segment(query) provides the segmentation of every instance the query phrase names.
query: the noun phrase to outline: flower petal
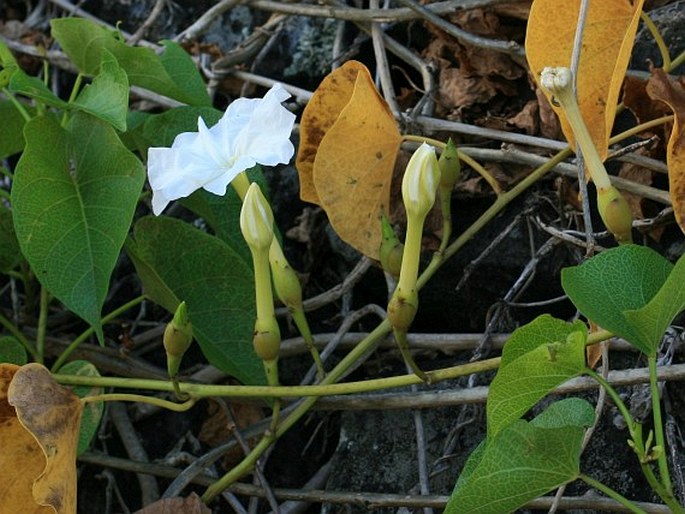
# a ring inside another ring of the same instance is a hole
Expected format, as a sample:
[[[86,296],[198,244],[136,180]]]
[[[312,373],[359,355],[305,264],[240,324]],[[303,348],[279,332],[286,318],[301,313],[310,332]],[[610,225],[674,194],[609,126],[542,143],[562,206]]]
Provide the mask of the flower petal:
[[[250,155],[260,164],[272,166],[278,164],[288,164],[294,153],[294,147],[289,139],[295,120],[295,115],[286,109],[281,102],[290,97],[280,84],[275,84],[256,106],[248,123],[238,136],[235,142],[236,153],[243,155]]]

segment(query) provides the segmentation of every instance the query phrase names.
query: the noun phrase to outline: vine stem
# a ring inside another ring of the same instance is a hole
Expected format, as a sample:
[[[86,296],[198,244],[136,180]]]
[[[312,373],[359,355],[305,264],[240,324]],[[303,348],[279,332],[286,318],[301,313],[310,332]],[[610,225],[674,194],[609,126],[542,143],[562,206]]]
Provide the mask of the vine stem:
[[[662,483],[669,494],[673,492],[667,460],[666,444],[664,438],[660,396],[658,386],[656,355],[650,355],[648,358],[648,363],[650,379],[650,391],[656,444],[662,448],[658,458],[658,463],[660,478]]]
[[[423,381],[413,374],[353,382],[338,383],[328,380],[331,371],[320,384],[299,386],[238,386],[186,383],[178,382],[178,389],[181,393],[195,398],[216,397],[271,398],[283,397],[296,398],[303,397],[312,398],[331,395],[353,394],[420,384]],[[93,377],[74,375],[55,374],[53,376],[58,383],[65,385],[110,387],[167,392],[177,392],[170,381],[146,379],[136,379],[113,377]],[[464,364],[425,373],[433,383],[498,368],[500,361],[498,357]],[[379,333],[372,332],[372,343],[377,342],[389,332],[389,323],[383,322],[376,330],[382,329]],[[358,357],[364,355],[365,351],[359,351],[360,343],[353,351]],[[344,373],[338,370],[340,376]]]
[[[8,88],[2,88],[1,90],[5,96],[6,95],[9,100],[13,105],[19,112],[26,122],[31,121],[31,116],[23,105],[17,99],[14,94],[10,92]]]
[[[37,350],[24,334],[20,331],[18,327],[3,315],[0,312],[0,325],[10,332],[22,345],[31,356],[34,360],[38,361],[38,354]]]
[[[40,306],[36,339],[36,359],[38,363],[43,364],[44,360],[46,331],[47,327],[47,319],[50,296],[48,290],[43,286],[40,293]]]
[[[634,445],[634,449],[640,462],[641,469],[650,486],[674,513],[679,514],[684,514],[685,510],[678,502],[670,491],[659,480],[655,475],[653,470],[647,458],[648,456],[642,438],[642,433],[641,426],[634,421],[627,408],[616,391],[605,379],[587,367],[584,373],[593,378],[604,388],[612,399],[626,421],[631,438]],[[652,372],[650,367],[650,386]],[[663,433],[660,428],[658,431],[662,433],[662,441],[663,439]],[[656,371],[656,366],[654,366],[654,374]]]
[[[587,475],[581,473],[578,478],[594,488],[604,493],[624,506],[632,512],[639,514],[648,514],[644,510],[640,508],[616,491]]]
[[[94,327],[89,327],[73,341],[69,345],[55,362],[51,369],[51,373],[56,373],[65,363],[68,358],[78,347],[78,346],[94,333]],[[141,295],[119,307],[103,317],[101,322],[103,325],[130,309],[139,304],[146,299],[146,295]]]
[[[94,395],[81,398],[81,403],[93,403],[107,401],[125,401],[151,404],[159,407],[177,412],[183,412],[192,408],[197,401],[197,398],[191,398],[182,403],[173,402],[159,398],[137,394],[117,393],[108,393],[106,394]]]

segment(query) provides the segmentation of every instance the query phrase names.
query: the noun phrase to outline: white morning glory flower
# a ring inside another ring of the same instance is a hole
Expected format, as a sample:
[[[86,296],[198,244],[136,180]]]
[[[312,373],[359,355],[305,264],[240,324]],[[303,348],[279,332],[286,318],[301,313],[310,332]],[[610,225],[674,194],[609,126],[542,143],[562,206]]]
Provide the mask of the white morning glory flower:
[[[153,191],[152,206],[155,215],[159,215],[171,201],[188,196],[200,188],[218,195],[224,195],[228,185],[239,173],[258,164],[270,166],[288,163],[294,154],[294,148],[289,138],[295,121],[295,115],[288,111],[281,103],[291,96],[281,85],[275,84],[262,99],[251,99],[241,98],[232,102],[218,123],[209,129],[202,118],[198,118],[198,132],[187,132],[177,135],[170,148],[148,148],[148,178]]]

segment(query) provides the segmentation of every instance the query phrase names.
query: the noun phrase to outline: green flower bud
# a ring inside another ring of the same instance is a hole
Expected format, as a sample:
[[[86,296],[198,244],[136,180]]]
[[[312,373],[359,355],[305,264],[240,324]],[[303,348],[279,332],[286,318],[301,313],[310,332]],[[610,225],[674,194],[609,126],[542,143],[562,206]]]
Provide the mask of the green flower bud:
[[[252,183],[248,189],[243,202],[240,215],[240,226],[244,239],[253,251],[261,251],[268,250],[274,237],[273,226],[274,220],[272,211],[269,204],[256,183]]]
[[[193,338],[193,332],[192,325],[189,319],[185,302],[181,302],[177,308],[173,318],[166,326],[163,337],[163,342],[167,357],[167,364],[169,376],[174,377],[178,374],[182,358],[192,342]]]
[[[422,223],[435,202],[437,190],[440,180],[440,170],[434,149],[424,142],[413,154],[406,168],[402,183],[402,195],[408,218],[413,217]]]
[[[632,213],[629,205],[623,195],[613,186],[606,188],[598,188],[597,195],[597,202],[600,215],[607,229],[612,233],[619,244],[632,243]]]
[[[272,317],[266,320],[257,319],[255,326],[255,331],[253,337],[253,343],[255,351],[262,361],[273,361],[278,358],[281,340],[280,331],[276,319]]]
[[[395,291],[388,305],[387,312],[387,316],[390,323],[394,330],[406,333],[414,319],[418,308],[418,294],[415,288],[407,292],[398,287]]]
[[[397,236],[386,216],[383,214],[381,218],[382,230],[382,238],[379,253],[380,262],[384,271],[394,277],[398,277],[401,269],[404,246]]]
[[[269,254],[269,260],[271,267],[271,272],[274,288],[279,299],[291,312],[295,309],[302,307],[302,288],[298,277],[296,273],[287,261],[279,244],[274,240],[270,247]]]
[[[451,138],[449,138],[445,147],[442,152],[438,162],[441,174],[440,184],[443,189],[451,192],[455,185],[460,178],[461,174],[461,167],[457,149]]]

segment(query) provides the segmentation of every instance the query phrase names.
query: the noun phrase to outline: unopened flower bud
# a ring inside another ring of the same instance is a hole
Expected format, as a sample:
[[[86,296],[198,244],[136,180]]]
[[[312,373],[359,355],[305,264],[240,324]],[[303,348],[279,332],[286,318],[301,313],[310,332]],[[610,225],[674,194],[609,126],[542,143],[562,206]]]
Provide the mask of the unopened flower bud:
[[[399,239],[386,216],[382,215],[381,220],[382,236],[379,254],[380,263],[384,271],[394,277],[398,277],[401,269],[404,246]]]
[[[281,302],[291,311],[302,307],[302,288],[298,277],[296,273],[290,265],[284,255],[280,245],[274,240],[270,247],[269,254],[269,259],[273,284],[277,295]]]
[[[597,195],[597,202],[600,215],[607,229],[612,233],[619,244],[632,243],[632,213],[629,204],[623,196],[613,185],[607,188],[598,188]]]
[[[390,323],[394,330],[406,333],[414,319],[418,308],[418,294],[416,290],[404,291],[398,287],[395,291],[388,305],[387,312],[387,316]]]
[[[189,319],[185,302],[181,302],[177,308],[173,318],[166,326],[163,337],[163,342],[167,357],[167,364],[169,376],[174,377],[178,374],[182,358],[192,342],[193,338],[193,333],[192,324]]]
[[[240,226],[244,239],[253,251],[261,251],[268,250],[274,237],[273,226],[274,220],[272,211],[269,204],[256,183],[252,183],[248,189],[244,199],[240,215]]]
[[[441,187],[446,191],[451,192],[461,175],[461,166],[456,146],[454,144],[451,138],[449,138],[445,147],[442,152],[438,162],[441,174],[440,183]]]
[[[437,189],[440,181],[440,170],[434,149],[424,142],[413,154],[406,168],[402,183],[402,195],[408,218],[413,217],[422,222],[435,203]]]
[[[257,319],[255,326],[255,331],[253,337],[253,343],[255,351],[262,361],[273,361],[278,358],[281,340],[280,332],[276,318],[272,318],[264,320]]]

